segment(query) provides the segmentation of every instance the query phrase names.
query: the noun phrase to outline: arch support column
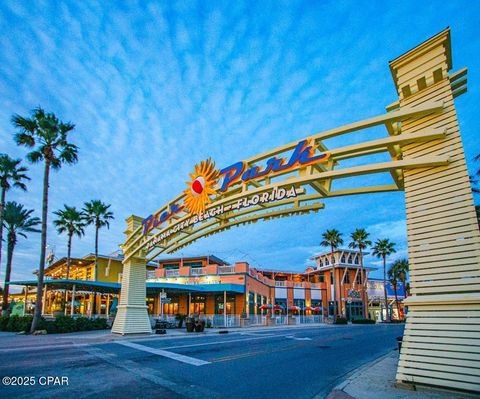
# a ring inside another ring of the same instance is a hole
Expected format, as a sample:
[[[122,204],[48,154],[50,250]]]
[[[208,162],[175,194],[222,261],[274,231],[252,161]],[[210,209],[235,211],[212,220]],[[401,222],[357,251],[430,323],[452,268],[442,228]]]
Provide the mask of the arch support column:
[[[409,160],[423,156],[449,155],[449,165],[405,170],[403,176],[406,204],[411,296],[404,300],[409,309],[396,377],[399,383],[436,385],[445,388],[480,391],[480,236],[466,162],[455,109],[454,98],[466,91],[466,69],[453,74],[448,74],[452,66],[451,55],[450,31],[447,29],[391,62],[390,66],[400,100],[393,107],[415,107],[432,100],[443,101],[444,107],[443,112],[409,119],[402,122],[401,129],[402,134],[410,134],[430,128],[437,128],[445,131],[445,137],[421,143],[401,145],[402,158]]]
[[[152,332],[145,299],[146,297],[146,260],[143,254],[136,254],[123,263],[123,269],[120,299],[117,312],[114,323],[112,328],[112,332],[124,335],[127,334],[150,333]],[[135,216],[131,216],[127,221],[127,229],[126,234],[128,238],[141,224],[142,218]]]

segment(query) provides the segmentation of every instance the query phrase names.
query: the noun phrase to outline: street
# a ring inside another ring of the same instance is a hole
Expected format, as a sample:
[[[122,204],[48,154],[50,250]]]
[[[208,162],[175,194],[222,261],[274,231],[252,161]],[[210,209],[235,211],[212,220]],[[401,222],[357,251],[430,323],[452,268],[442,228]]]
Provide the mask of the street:
[[[34,398],[170,398],[193,397],[226,398],[311,398],[318,394],[323,397],[351,371],[395,348],[397,336],[402,335],[403,325],[350,325],[346,326],[317,326],[298,329],[279,328],[266,330],[251,329],[227,334],[211,334],[202,336],[173,338],[159,337],[131,339],[97,344],[75,344],[74,340],[60,348],[42,347],[35,349],[10,348],[1,350],[0,377],[31,377],[29,386],[0,385],[0,397]],[[56,385],[54,378],[48,383],[47,377],[58,377]]]

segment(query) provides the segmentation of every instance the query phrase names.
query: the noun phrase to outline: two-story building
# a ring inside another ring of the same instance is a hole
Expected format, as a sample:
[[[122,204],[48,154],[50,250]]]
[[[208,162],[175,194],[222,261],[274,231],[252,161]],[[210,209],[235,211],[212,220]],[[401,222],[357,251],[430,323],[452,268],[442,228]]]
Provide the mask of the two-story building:
[[[338,250],[331,254],[321,254],[314,257],[316,265],[303,271],[291,271],[255,268],[244,262],[228,263],[213,255],[162,259],[150,263],[147,268],[146,285],[146,304],[151,315],[224,315],[249,317],[268,314],[313,315],[331,316],[335,314],[343,314],[349,318],[362,318],[366,293],[362,286],[371,268],[360,268],[360,256],[356,251]],[[59,259],[45,270],[45,287],[42,313],[47,315],[63,310],[66,314],[99,315],[106,316],[115,312],[121,288],[123,255],[118,252],[107,256],[99,256],[96,276],[94,255],[71,259],[70,276],[66,276],[66,258]],[[12,282],[11,285],[22,285],[28,289],[27,312],[32,308],[37,280]],[[336,287],[333,281],[334,272],[336,276]],[[65,289],[67,294],[65,303]]]

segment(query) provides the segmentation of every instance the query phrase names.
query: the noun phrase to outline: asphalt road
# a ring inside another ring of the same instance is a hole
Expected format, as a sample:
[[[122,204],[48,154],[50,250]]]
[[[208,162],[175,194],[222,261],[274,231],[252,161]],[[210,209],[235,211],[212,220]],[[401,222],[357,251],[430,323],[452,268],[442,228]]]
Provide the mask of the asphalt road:
[[[324,396],[351,371],[395,348],[396,342],[395,337],[402,334],[403,325],[370,325],[366,326],[327,326],[296,329],[281,329],[262,331],[249,330],[244,332],[225,334],[212,334],[195,338],[163,339],[159,337],[89,345],[1,353],[0,377],[13,376],[31,377],[29,386],[18,386],[26,381],[18,380],[16,385],[5,385],[0,382],[0,397],[31,398],[189,398],[244,398],[248,399],[277,398],[311,398],[317,395]],[[60,377],[49,381],[47,377]]]

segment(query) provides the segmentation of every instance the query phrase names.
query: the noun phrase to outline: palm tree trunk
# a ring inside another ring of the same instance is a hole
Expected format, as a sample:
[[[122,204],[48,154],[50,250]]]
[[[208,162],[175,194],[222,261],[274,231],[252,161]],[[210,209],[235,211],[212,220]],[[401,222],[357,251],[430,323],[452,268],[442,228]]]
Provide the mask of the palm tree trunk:
[[[358,248],[359,246],[360,263],[361,283],[361,294],[363,309],[363,316],[366,320],[367,316],[367,308],[365,290],[364,272],[363,269],[363,255],[361,246],[359,243]]]
[[[6,188],[2,187],[1,193],[0,204],[0,267],[1,265],[2,246],[3,240],[3,222],[5,202],[6,192]]]
[[[7,259],[5,275],[5,281],[3,294],[2,311],[2,315],[8,315],[9,308],[8,304],[9,286],[11,271],[12,260],[13,256],[13,252],[15,244],[14,241],[15,239],[9,232],[7,240],[8,241],[7,250]]]
[[[387,293],[386,280],[386,256],[383,256],[383,275],[384,295],[384,299],[386,315],[386,319],[385,322],[390,322],[390,319],[388,305]]]
[[[407,298],[408,295],[406,287],[406,281],[405,277],[402,277],[402,281],[404,293],[404,298]]]
[[[334,321],[336,321],[338,313],[337,306],[337,299],[336,301],[337,293],[337,287],[336,280],[334,256],[333,254],[334,250],[333,246],[331,246],[331,260],[332,266],[333,282],[333,286],[334,290],[333,295],[334,313]]]
[[[72,234],[69,233],[68,237],[67,252],[67,259],[66,276],[67,281],[69,278],[70,267],[71,261],[71,250]],[[67,304],[66,306],[67,300],[67,288],[65,288],[64,297],[64,309],[66,315],[67,313]]]
[[[42,217],[41,247],[40,252],[40,257],[38,275],[38,281],[34,314],[30,331],[32,333],[34,332],[41,318],[43,290],[44,274],[47,233],[48,200],[50,165],[50,161],[46,158],[45,163],[43,185],[43,194]]]
[[[97,281],[98,265],[98,244],[99,228],[98,224],[96,224],[95,243],[95,255],[94,276],[94,281]],[[98,293],[94,292],[94,296],[92,312],[93,315],[97,313],[96,306],[97,298],[97,294]]]

